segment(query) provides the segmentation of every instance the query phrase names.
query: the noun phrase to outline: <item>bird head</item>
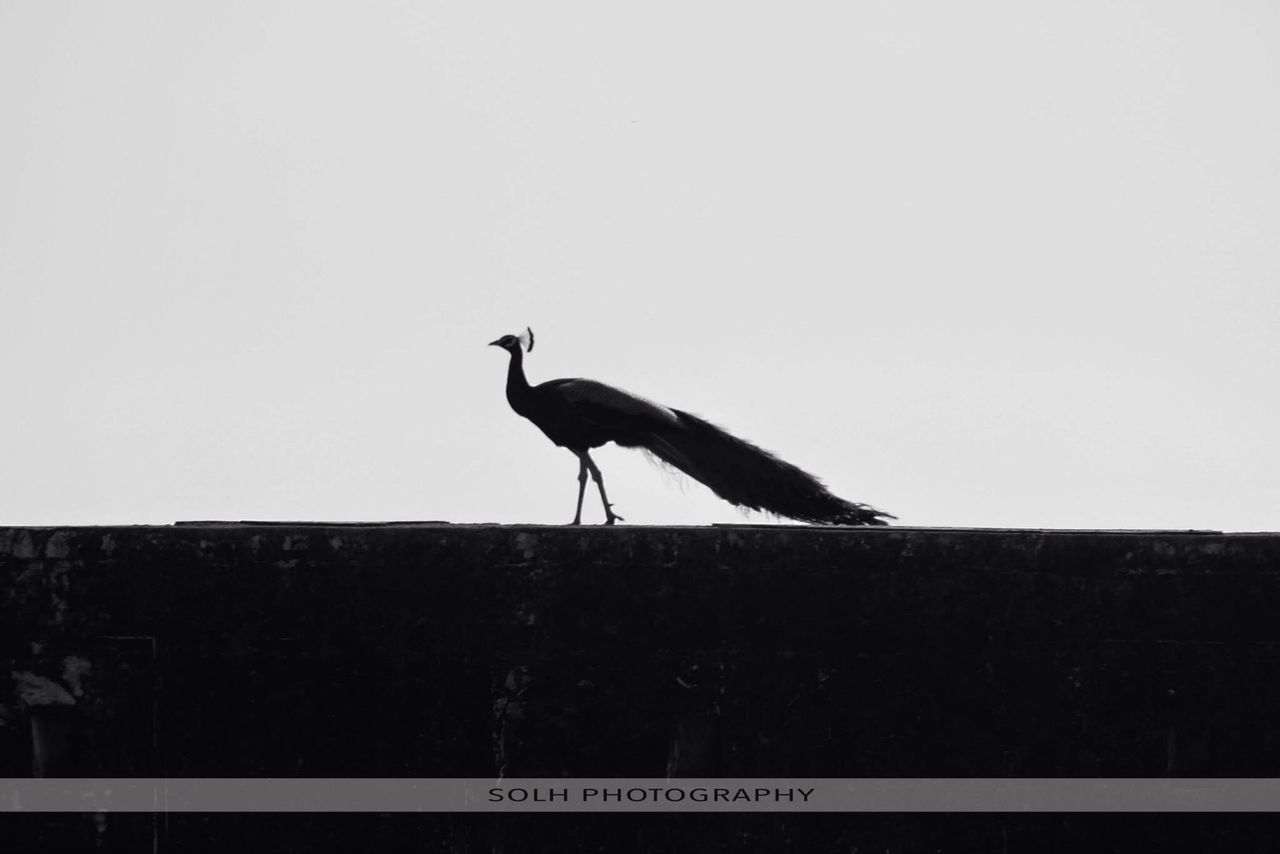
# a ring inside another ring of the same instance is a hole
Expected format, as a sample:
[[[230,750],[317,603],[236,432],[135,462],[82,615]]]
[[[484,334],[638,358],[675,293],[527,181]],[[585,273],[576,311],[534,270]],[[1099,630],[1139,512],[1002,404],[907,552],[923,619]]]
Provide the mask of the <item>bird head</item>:
[[[489,346],[498,346],[510,352],[516,352],[522,347],[527,351],[533,350],[534,336],[530,327],[526,327],[526,331],[518,335],[505,335],[495,341],[489,342]]]

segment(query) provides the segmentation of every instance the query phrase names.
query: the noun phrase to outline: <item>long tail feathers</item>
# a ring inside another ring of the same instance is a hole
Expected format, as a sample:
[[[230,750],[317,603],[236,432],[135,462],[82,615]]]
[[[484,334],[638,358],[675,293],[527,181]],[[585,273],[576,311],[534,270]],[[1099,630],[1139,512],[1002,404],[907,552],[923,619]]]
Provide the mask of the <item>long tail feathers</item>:
[[[811,523],[842,525],[886,525],[894,516],[866,505],[846,501],[832,494],[817,478],[746,441],[738,438],[704,420],[679,410],[673,410],[679,418],[679,424],[641,435],[625,443],[627,447],[639,447],[704,484],[723,499],[735,505]]]

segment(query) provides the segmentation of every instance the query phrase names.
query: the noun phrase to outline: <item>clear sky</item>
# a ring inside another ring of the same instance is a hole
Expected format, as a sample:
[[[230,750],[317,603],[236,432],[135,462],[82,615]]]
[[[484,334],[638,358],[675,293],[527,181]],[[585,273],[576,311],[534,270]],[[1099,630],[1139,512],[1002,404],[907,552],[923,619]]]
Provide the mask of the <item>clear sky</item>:
[[[821,476],[838,495],[894,511],[905,525],[1280,530],[1280,3],[1259,2],[647,2],[72,2],[0,0],[0,306],[3,310],[0,524],[162,523],[180,519],[428,520],[565,523],[573,514],[577,461],[508,408],[503,392],[507,356],[487,341],[533,326],[530,380],[590,376],[703,416]],[[629,451],[608,446],[595,453],[618,511],[632,524],[757,521]],[[603,516],[588,494],[586,521]]]

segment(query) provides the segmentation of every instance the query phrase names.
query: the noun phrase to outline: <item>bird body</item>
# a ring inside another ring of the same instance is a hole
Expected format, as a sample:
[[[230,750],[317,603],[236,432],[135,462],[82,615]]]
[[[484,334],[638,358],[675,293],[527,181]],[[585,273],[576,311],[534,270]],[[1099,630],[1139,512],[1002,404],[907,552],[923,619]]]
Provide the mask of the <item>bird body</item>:
[[[622,390],[596,381],[578,378],[550,380],[533,387],[518,388],[513,396],[510,380],[508,386],[508,400],[514,410],[535,423],[556,445],[571,448],[594,448],[627,436],[630,432],[650,430],[677,424],[679,420],[673,411]]]
[[[603,479],[588,451],[612,441],[621,447],[638,448],[705,484],[720,497],[738,506],[818,524],[885,525],[893,516],[863,504],[845,501],[829,492],[818,479],[762,449],[690,413],[661,405],[607,384],[580,378],[556,379],[530,387],[523,370],[523,349],[532,349],[533,337],[530,329],[525,337],[508,335],[490,343],[510,353],[506,392],[511,409],[533,422],[553,443],[571,450],[580,460],[578,505],[573,524],[580,524],[582,502],[588,472],[598,485],[608,525],[619,519],[606,496]]]

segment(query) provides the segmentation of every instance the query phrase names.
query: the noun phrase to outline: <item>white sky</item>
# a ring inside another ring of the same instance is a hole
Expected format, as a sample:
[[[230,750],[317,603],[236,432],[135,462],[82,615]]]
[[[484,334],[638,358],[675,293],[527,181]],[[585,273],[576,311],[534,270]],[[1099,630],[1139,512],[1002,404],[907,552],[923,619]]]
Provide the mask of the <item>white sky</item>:
[[[565,523],[572,516],[578,464],[506,405],[506,355],[486,342],[532,324],[538,345],[526,362],[531,381],[587,375],[699,414],[823,477],[838,495],[886,508],[911,525],[1280,529],[1280,3],[1260,2],[901,2],[761,3],[69,2],[0,0],[0,306],[3,310],[0,524],[156,523],[199,518]],[[611,445],[594,452],[619,512],[634,524],[761,521]],[[601,521],[599,502],[589,492],[584,519]]]

